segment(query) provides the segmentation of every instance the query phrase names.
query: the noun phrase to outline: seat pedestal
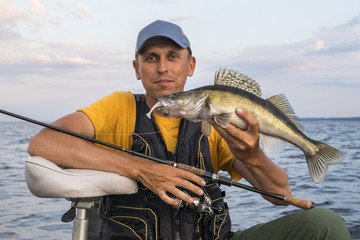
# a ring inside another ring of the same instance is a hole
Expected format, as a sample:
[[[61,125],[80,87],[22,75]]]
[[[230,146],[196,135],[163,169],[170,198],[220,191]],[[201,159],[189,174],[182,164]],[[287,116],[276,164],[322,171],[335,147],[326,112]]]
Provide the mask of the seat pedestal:
[[[85,198],[83,199],[70,199],[72,207],[76,208],[76,216],[74,220],[73,225],[72,239],[75,240],[87,240],[88,238],[89,223],[90,213],[91,209],[95,206],[95,202],[101,199],[99,198]]]

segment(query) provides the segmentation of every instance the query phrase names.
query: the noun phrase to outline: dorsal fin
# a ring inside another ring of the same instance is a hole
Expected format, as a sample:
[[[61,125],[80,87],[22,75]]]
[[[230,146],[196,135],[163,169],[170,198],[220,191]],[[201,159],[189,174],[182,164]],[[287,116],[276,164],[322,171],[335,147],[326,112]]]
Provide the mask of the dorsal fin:
[[[259,97],[261,97],[261,92],[259,84],[256,81],[245,75],[236,71],[227,69],[219,69],[215,74],[214,80],[214,84],[217,85],[226,86],[240,89],[246,91],[255,95]]]
[[[277,94],[279,95],[275,95],[265,100],[267,101],[274,105],[274,106],[284,114],[296,125],[299,130],[303,131],[304,129],[304,127],[300,124],[295,121],[299,120],[299,119],[295,114],[295,113],[288,100],[284,94]]]

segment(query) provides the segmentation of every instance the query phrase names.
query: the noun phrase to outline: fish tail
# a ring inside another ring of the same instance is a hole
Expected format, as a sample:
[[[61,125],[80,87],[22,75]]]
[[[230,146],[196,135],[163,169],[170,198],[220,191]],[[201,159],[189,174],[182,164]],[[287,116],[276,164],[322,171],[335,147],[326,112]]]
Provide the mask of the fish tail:
[[[334,164],[342,161],[345,157],[345,155],[340,151],[339,150],[324,143],[316,141],[312,142],[318,147],[318,152],[314,155],[310,155],[309,153],[305,153],[307,161],[310,174],[312,178],[315,183],[319,183],[322,182],[325,177],[327,168],[329,164]]]

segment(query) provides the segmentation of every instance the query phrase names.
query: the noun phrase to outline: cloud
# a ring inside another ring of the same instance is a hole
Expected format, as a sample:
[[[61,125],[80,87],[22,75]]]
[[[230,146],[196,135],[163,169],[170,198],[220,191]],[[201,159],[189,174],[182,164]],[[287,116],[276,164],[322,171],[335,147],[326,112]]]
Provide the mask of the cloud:
[[[78,5],[77,11],[73,14],[73,15],[79,18],[79,19],[83,21],[87,18],[93,18],[93,15],[86,6],[79,4]]]
[[[81,3],[66,1],[45,1],[37,0],[29,1],[25,7],[19,4],[18,10],[10,0],[1,0],[0,5],[0,65],[1,103],[16,101],[10,99],[19,99],[19,107],[29,100],[53,99],[52,106],[61,102],[67,109],[62,112],[67,113],[69,108],[73,108],[75,102],[83,106],[113,91],[128,90],[135,92],[142,92],[141,82],[135,80],[131,62],[133,58],[133,42],[137,32],[135,30],[143,26],[144,19],[140,19],[130,24],[117,18],[110,18],[108,10],[103,17],[92,2]],[[197,59],[197,67],[194,77],[189,79],[186,89],[211,84],[216,69],[226,67],[241,71],[259,82],[265,97],[284,91],[297,110],[300,101],[316,100],[320,94],[329,93],[323,97],[330,101],[334,94],[342,91],[345,97],[355,96],[360,83],[360,65],[359,37],[360,15],[343,24],[323,27],[314,32],[312,37],[300,41],[283,44],[243,46],[234,37],[231,42],[226,39],[239,34],[227,28],[222,32],[227,36],[216,39],[217,32],[209,31],[209,35],[199,36],[199,48],[194,41],[194,48]],[[173,14],[153,15],[175,22],[183,22],[187,34],[190,30],[188,19],[193,19],[194,25],[199,24],[200,17],[190,11],[185,16]],[[118,20],[124,30],[112,35],[115,31],[109,30],[108,25],[96,24],[110,20]],[[182,1],[157,0],[168,7]],[[314,106],[313,113],[303,108],[303,113],[314,116],[318,113]],[[137,0],[146,6],[151,4],[142,0]],[[95,31],[87,33],[92,26]],[[95,36],[87,40],[85,36]],[[125,36],[124,31],[132,37]],[[310,97],[303,95],[312,93]],[[312,104],[304,103],[307,107]],[[193,29],[197,33],[203,32]],[[103,34],[92,34],[94,32]]]
[[[6,48],[0,48],[0,55],[3,56],[0,60],[0,71],[2,76],[11,76],[11,78],[35,74],[39,76],[47,76],[56,75],[57,77],[68,76],[70,73],[75,75],[75,71],[95,71],[107,67],[107,62],[103,60],[106,58],[110,61],[118,62],[119,60],[111,56],[108,56],[109,50],[93,47],[90,48],[87,46],[79,44],[58,42],[46,42],[27,40],[26,43],[22,41],[8,43]],[[22,51],[16,51],[16,49],[20,50]]]
[[[23,12],[17,10],[15,6],[12,2],[11,0],[4,0],[0,1],[0,20],[1,22],[5,21],[8,23],[6,24],[11,24],[15,25],[15,22],[19,20],[23,20],[27,18]]]
[[[46,10],[41,3],[40,0],[32,0],[28,10],[29,10],[29,12],[42,21],[47,21],[57,26],[59,26],[61,25],[59,20],[54,16],[50,10]]]
[[[319,38],[325,40],[323,41],[326,46],[324,46],[320,49],[315,49],[315,51],[310,51],[309,54],[334,55],[353,54],[351,53],[360,52],[360,16],[357,16],[345,23],[337,26],[331,26],[325,27],[321,29],[315,33]]]
[[[189,0],[155,0],[155,2],[162,4],[177,5],[183,5],[188,4]],[[139,2],[143,2],[147,4],[149,2],[145,0],[136,0]],[[150,3],[153,4],[155,3]]]
[[[360,23],[360,15],[358,16],[356,16],[350,20],[346,23],[342,25],[337,26],[337,28],[342,29],[347,29],[345,28],[352,29],[355,27],[355,28],[359,29]]]
[[[315,51],[318,51],[324,48],[324,41],[322,40],[317,40],[315,46]]]
[[[315,32],[313,38],[287,44],[277,45],[247,47],[241,53],[236,56],[232,56],[220,62],[225,62],[229,65],[223,67],[230,67],[239,68],[247,74],[269,78],[282,76],[284,82],[290,79],[297,79],[302,78],[302,82],[309,81],[314,78],[317,85],[324,81],[324,84],[329,84],[327,79],[331,78],[330,84],[341,84],[352,86],[359,86],[360,74],[360,22],[358,16],[347,23],[337,26],[325,27]],[[211,66],[218,63],[213,62]]]
[[[6,26],[2,23],[0,23],[0,41],[11,40],[20,38],[22,36],[19,33],[13,30],[7,26]]]
[[[79,42],[69,41],[53,40],[44,38],[39,35],[41,29],[32,29],[28,32],[26,32],[29,23],[37,28],[41,27],[45,21],[60,27],[60,23],[51,11],[38,0],[34,0],[27,6],[22,7],[29,10],[25,12],[18,10],[11,0],[0,1],[0,39],[1,43],[0,54],[0,80],[3,87],[5,82],[29,82],[34,81],[34,76],[43,81],[53,81],[54,78],[62,79],[61,83],[68,84],[75,78],[81,80],[95,81],[104,80],[103,76],[107,76],[105,80],[108,80],[110,75],[114,75],[121,69],[118,66],[124,65],[124,54],[127,56],[126,59],[133,58],[127,53],[123,53],[119,50],[108,46],[96,46]],[[91,18],[93,14],[84,6],[79,4],[77,7],[79,14],[84,17]],[[64,5],[59,6],[55,5],[53,6],[62,10],[56,13],[69,13],[74,9],[70,6]],[[24,35],[20,34],[21,31]]]
[[[2,0],[0,3],[0,41],[16,40],[21,38],[24,36],[20,32],[24,30],[25,26],[34,26],[37,28],[41,26],[44,22],[48,22],[56,26],[61,26],[60,20],[54,16],[50,10],[45,9],[39,0],[32,0],[26,12],[17,9],[17,8],[11,0]],[[20,31],[19,25],[23,26]]]
[[[17,39],[21,37],[21,36],[17,31],[17,22],[20,21],[27,21],[29,20],[25,13],[16,9],[15,5],[9,0],[2,0],[4,1],[0,1],[0,41]]]
[[[310,53],[313,54],[332,55],[346,54],[356,52],[360,52],[360,42],[357,41],[359,40],[352,40],[345,43],[343,43],[335,44],[329,47],[320,49],[316,49],[316,51]]]
[[[195,72],[196,81],[190,81],[190,88],[212,84],[213,74],[217,68],[230,68],[241,72],[256,80],[260,84],[264,98],[283,92],[289,99],[296,112],[302,117],[317,116],[358,116],[360,112],[357,104],[360,100],[358,93],[360,89],[360,37],[359,30],[360,22],[357,17],[344,24],[324,27],[314,32],[312,37],[295,42],[285,44],[248,46],[238,51],[221,52],[221,49],[201,56],[197,61],[201,67],[201,73]]]

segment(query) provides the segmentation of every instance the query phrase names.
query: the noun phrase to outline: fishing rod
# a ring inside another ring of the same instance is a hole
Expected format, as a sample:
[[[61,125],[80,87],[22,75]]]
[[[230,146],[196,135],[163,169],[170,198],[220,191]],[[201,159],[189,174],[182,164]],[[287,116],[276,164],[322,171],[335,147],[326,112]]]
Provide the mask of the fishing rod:
[[[295,197],[276,194],[264,191],[257,188],[246,185],[235,181],[230,178],[222,176],[218,174],[213,173],[188,165],[164,160],[150,156],[128,149],[109,143],[77,133],[42,122],[26,117],[13,113],[0,109],[0,113],[26,121],[32,123],[66,134],[108,147],[136,156],[144,158],[163,164],[169,165],[192,173],[211,181],[215,182],[229,186],[234,186],[280,200],[297,207],[305,209],[309,209],[314,208],[315,204],[311,201],[302,199]]]

